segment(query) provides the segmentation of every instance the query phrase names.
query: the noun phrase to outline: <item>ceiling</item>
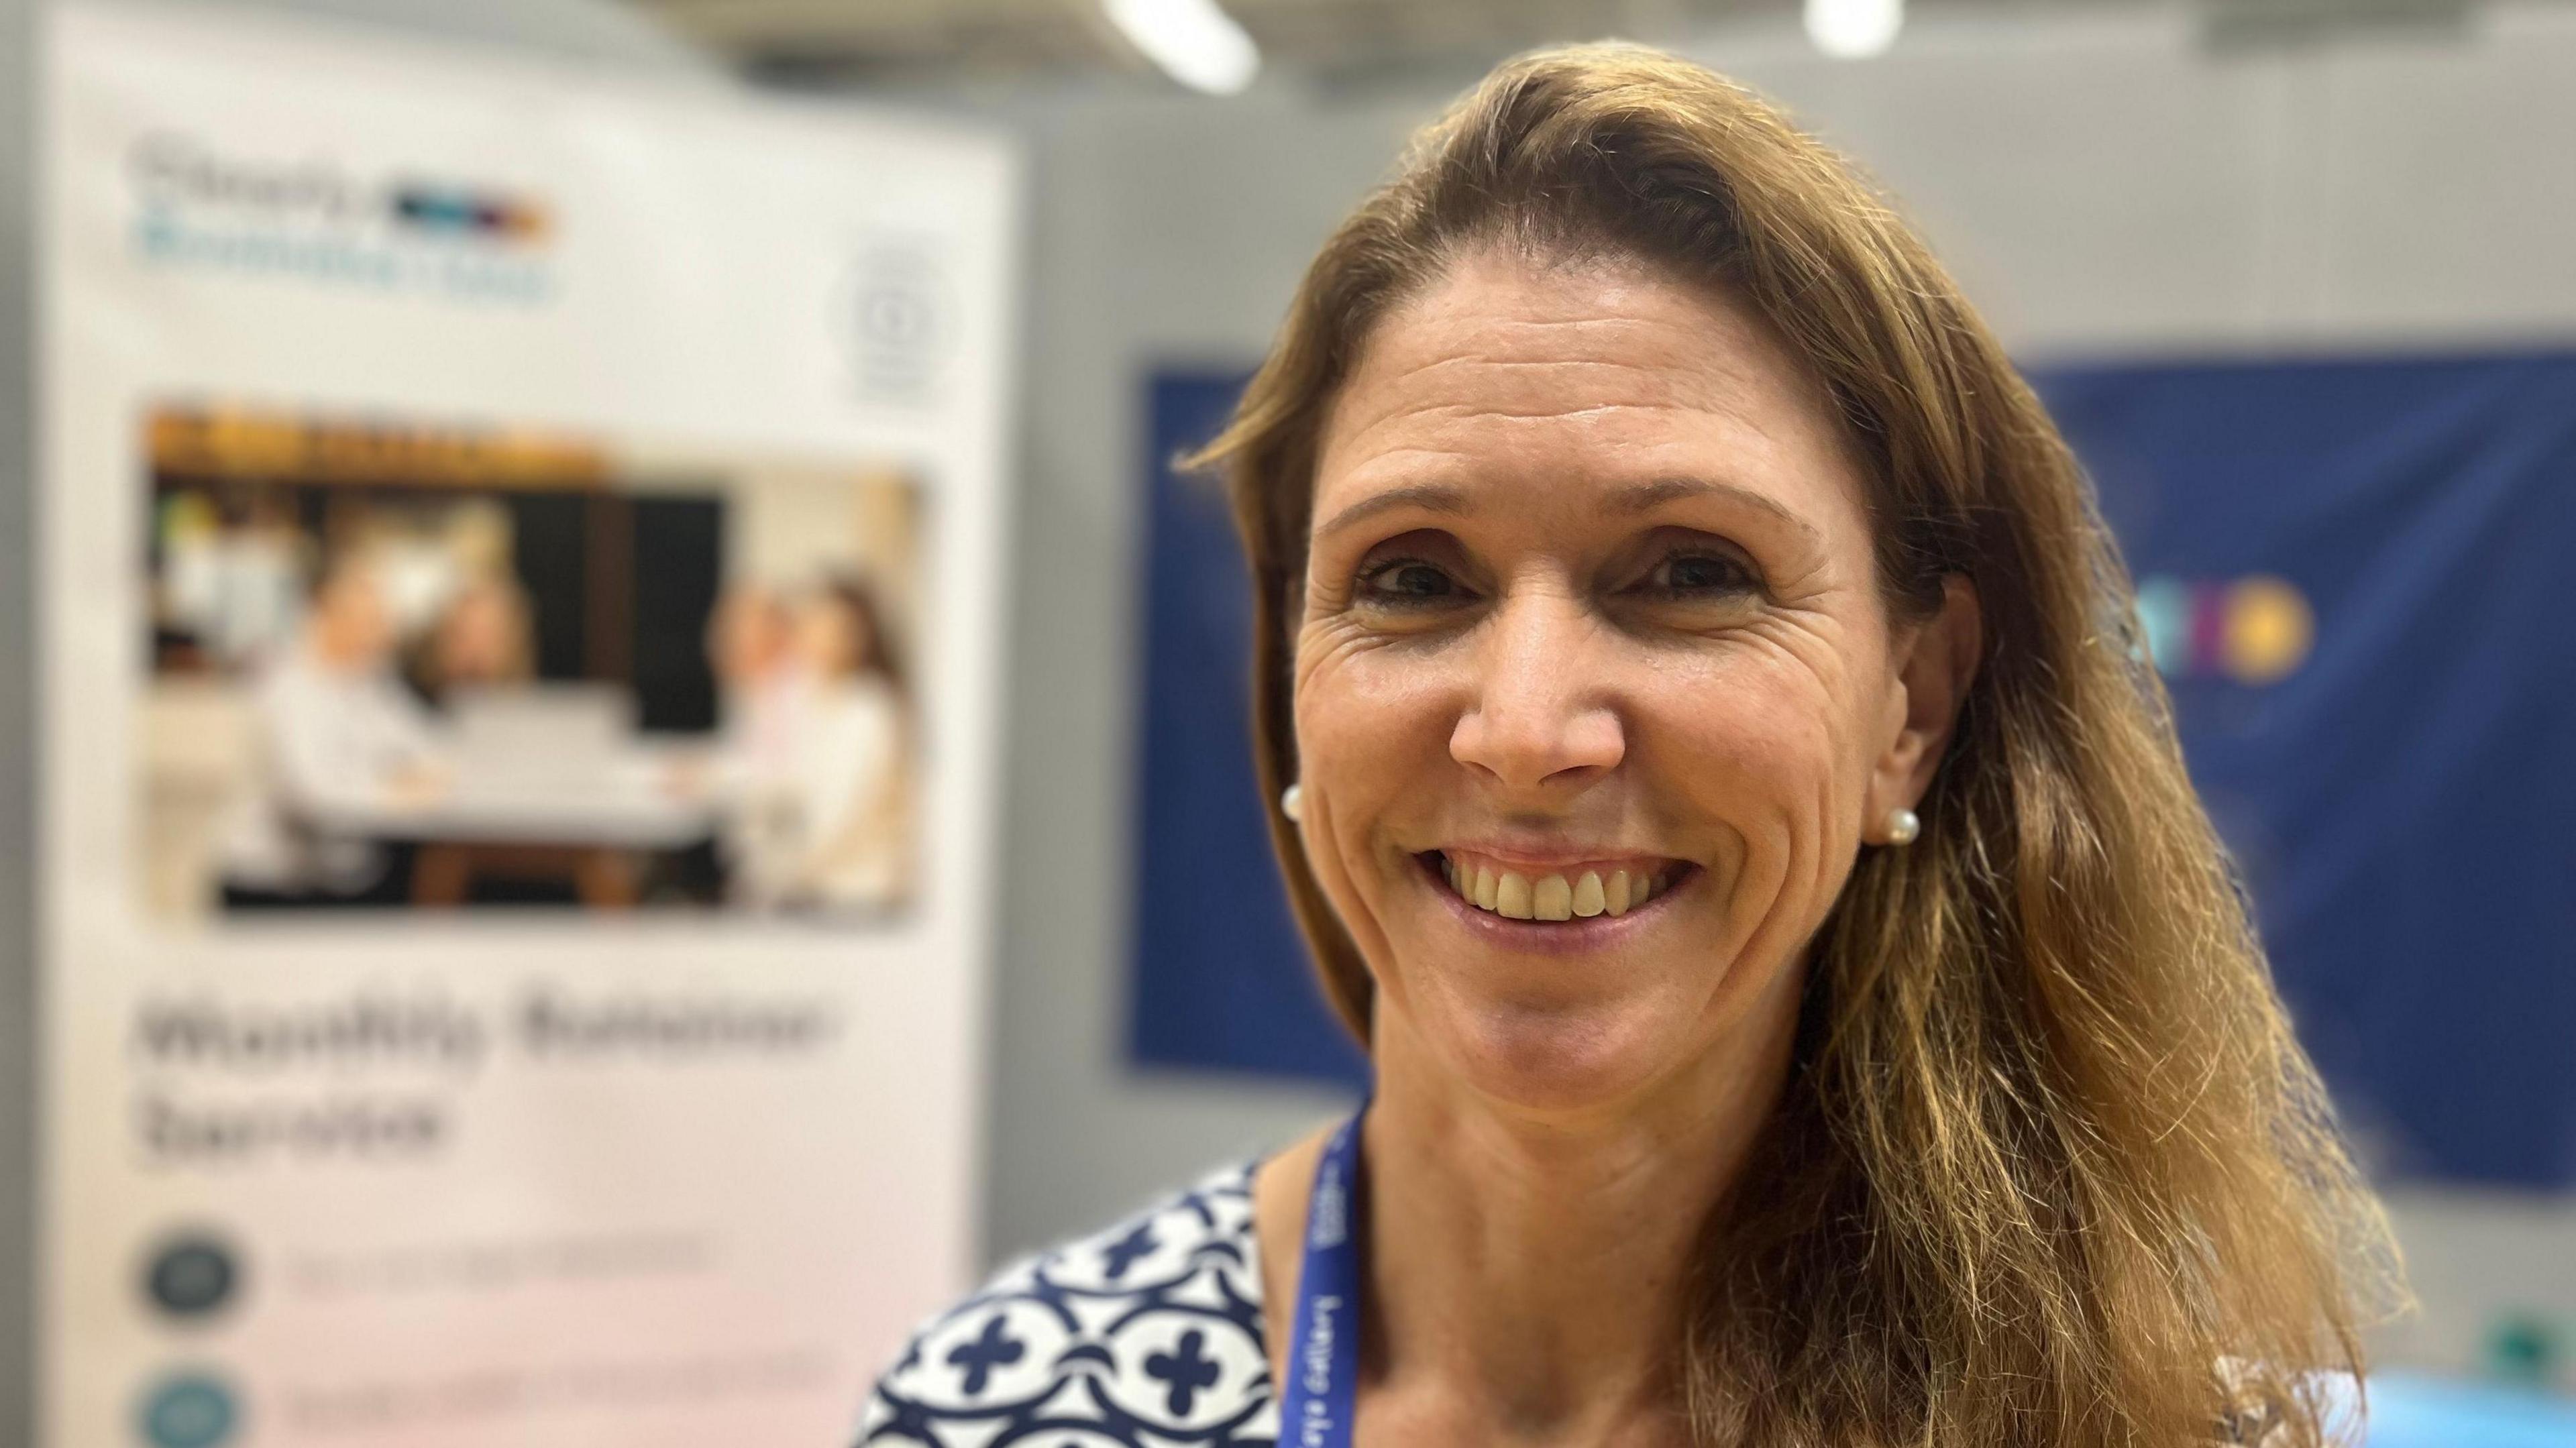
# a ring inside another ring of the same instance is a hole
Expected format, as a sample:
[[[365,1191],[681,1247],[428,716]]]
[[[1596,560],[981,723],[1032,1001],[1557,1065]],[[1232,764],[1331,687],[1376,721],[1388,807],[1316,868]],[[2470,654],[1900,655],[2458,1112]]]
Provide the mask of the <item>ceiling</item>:
[[[1153,69],[1108,23],[1097,0],[628,0],[677,30],[768,79],[816,84],[1120,74],[1152,79]],[[1333,80],[1432,64],[1482,65],[1507,52],[1550,41],[1618,34],[1651,41],[1751,18],[1791,23],[1799,0],[1221,0],[1258,44],[1267,64]],[[2305,40],[2356,25],[2456,26],[2474,0],[1911,0],[1917,12],[2046,13],[2182,5],[2201,15],[2212,38],[2222,45]]]

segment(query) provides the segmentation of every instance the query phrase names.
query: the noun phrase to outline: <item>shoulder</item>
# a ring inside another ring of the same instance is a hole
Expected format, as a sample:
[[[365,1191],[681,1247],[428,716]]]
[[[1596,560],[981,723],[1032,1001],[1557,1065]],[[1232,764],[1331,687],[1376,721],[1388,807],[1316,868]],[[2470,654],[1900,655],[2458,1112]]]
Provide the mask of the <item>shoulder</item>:
[[[1147,1444],[1269,1448],[1277,1437],[1261,1311],[1261,1277],[1252,1228],[1251,1165],[1225,1169],[1102,1232],[1024,1259],[918,1329],[868,1397],[857,1433],[858,1444],[929,1448],[982,1448],[1042,1437],[1046,1448],[1140,1448]]]

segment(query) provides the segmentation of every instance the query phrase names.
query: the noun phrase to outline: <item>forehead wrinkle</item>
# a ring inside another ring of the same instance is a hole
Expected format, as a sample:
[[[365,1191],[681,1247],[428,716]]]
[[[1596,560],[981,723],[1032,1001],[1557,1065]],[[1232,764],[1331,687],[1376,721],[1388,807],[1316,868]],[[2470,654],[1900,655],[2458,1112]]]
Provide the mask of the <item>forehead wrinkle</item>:
[[[1341,391],[1328,418],[1328,452],[1338,444],[1355,445],[1385,426],[1416,417],[1466,419],[1482,415],[1519,421],[1582,417],[1626,409],[1704,413],[1769,437],[1769,431],[1757,419],[1761,409],[1745,403],[1780,384],[1764,367],[1744,365],[1713,350],[1684,351],[1669,361],[1602,357],[1524,358],[1445,353],[1406,365],[1381,355],[1375,368],[1365,366]],[[1580,403],[1569,407],[1533,406],[1538,399],[1559,390]],[[1356,417],[1346,409],[1364,396],[1375,407]],[[1502,375],[1497,386],[1478,388],[1475,374]],[[1543,374],[1563,370],[1564,382],[1552,385]],[[1446,376],[1461,368],[1476,369],[1465,377]],[[1479,392],[1500,393],[1497,398],[1462,396]],[[1638,385],[1618,387],[1613,379]]]
[[[1394,465],[1397,458],[1422,457],[1474,468],[1497,453],[1518,453],[1526,442],[1477,434],[1476,425],[1487,422],[1512,429],[1558,423],[1579,426],[1590,420],[1626,413],[1676,414],[1683,433],[1703,435],[1731,430],[1774,446],[1779,441],[1757,418],[1735,409],[1713,409],[1679,402],[1586,402],[1561,410],[1522,412],[1488,404],[1456,402],[1392,411],[1367,423],[1340,430],[1329,440],[1320,476],[1346,478]]]
[[[1384,376],[1355,375],[1353,391],[1365,386],[1403,396],[1419,391],[1440,392],[1453,386],[1478,387],[1478,374],[1500,375],[1494,385],[1522,388],[1549,384],[1529,374],[1571,372],[1581,379],[1567,385],[1604,386],[1606,373],[1643,383],[1641,392],[1686,400],[1719,403],[1758,382],[1708,350],[1677,346],[1666,354],[1524,356],[1474,349],[1439,349],[1435,355],[1408,362],[1386,359]],[[1451,376],[1463,369],[1471,374],[1463,379]]]
[[[1413,346],[1424,346],[1423,333],[1446,337],[1452,345],[1442,355],[1416,367],[1466,361],[1553,363],[1614,360],[1601,354],[1638,349],[1678,357],[1697,357],[1699,349],[1691,344],[1708,328],[1688,326],[1663,318],[1598,316],[1540,319],[1486,313],[1470,317],[1454,315],[1424,318],[1410,328],[1390,324],[1386,334],[1399,339],[1390,350],[1399,354]]]
[[[1658,363],[1732,373],[1730,352],[1743,351],[1748,359],[1777,348],[1766,328],[1721,300],[1647,279],[1581,295],[1568,295],[1560,285],[1521,278],[1505,282],[1496,295],[1463,305],[1458,290],[1479,291],[1474,279],[1454,274],[1446,283],[1418,294],[1380,320],[1365,344],[1360,367],[1390,351],[1440,350],[1434,364],[1475,359],[1476,355],[1565,347],[1605,351],[1644,347],[1662,355]],[[1533,358],[1541,362],[1584,358]]]
[[[1719,478],[1743,461],[1761,469],[1783,448],[1795,453],[1803,444],[1802,413],[1814,400],[1773,339],[1715,299],[1686,295],[1671,309],[1669,289],[1648,278],[1579,296],[1562,295],[1554,279],[1509,278],[1496,299],[1470,275],[1455,274],[1381,320],[1327,410],[1320,481],[1345,498],[1358,488],[1476,475],[1540,446],[1625,454],[1640,444],[1681,449],[1654,472],[1671,477]],[[1623,436],[1622,416],[1637,419],[1642,436]],[[1799,517],[1793,530],[1812,539],[1814,526]],[[1745,449],[1756,455],[1734,460],[1726,452]]]

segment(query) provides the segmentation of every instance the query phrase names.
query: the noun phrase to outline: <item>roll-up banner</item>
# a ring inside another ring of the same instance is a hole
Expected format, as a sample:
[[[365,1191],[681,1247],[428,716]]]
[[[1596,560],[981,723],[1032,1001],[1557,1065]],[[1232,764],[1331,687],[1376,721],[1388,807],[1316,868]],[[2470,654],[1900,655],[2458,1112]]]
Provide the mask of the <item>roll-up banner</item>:
[[[48,1447],[833,1444],[853,1425],[864,1378],[972,1267],[1004,520],[1001,493],[1017,167],[1003,144],[951,128],[243,15],[77,6],[57,13],[48,40],[41,361],[43,1146],[42,1442]]]

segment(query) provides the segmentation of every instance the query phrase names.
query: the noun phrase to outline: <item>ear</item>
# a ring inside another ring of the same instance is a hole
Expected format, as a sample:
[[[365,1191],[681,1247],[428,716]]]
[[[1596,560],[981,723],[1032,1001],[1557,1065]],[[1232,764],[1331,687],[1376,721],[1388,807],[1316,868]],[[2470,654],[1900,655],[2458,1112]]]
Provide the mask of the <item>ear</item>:
[[[1914,808],[1924,795],[1954,733],[1960,711],[1982,659],[1982,608],[1972,581],[1954,573],[1944,578],[1942,604],[1932,617],[1900,628],[1893,642],[1895,679],[1890,708],[1893,737],[1874,763],[1865,806],[1863,838],[1875,841],[1883,837],[1886,819],[1895,808]]]

